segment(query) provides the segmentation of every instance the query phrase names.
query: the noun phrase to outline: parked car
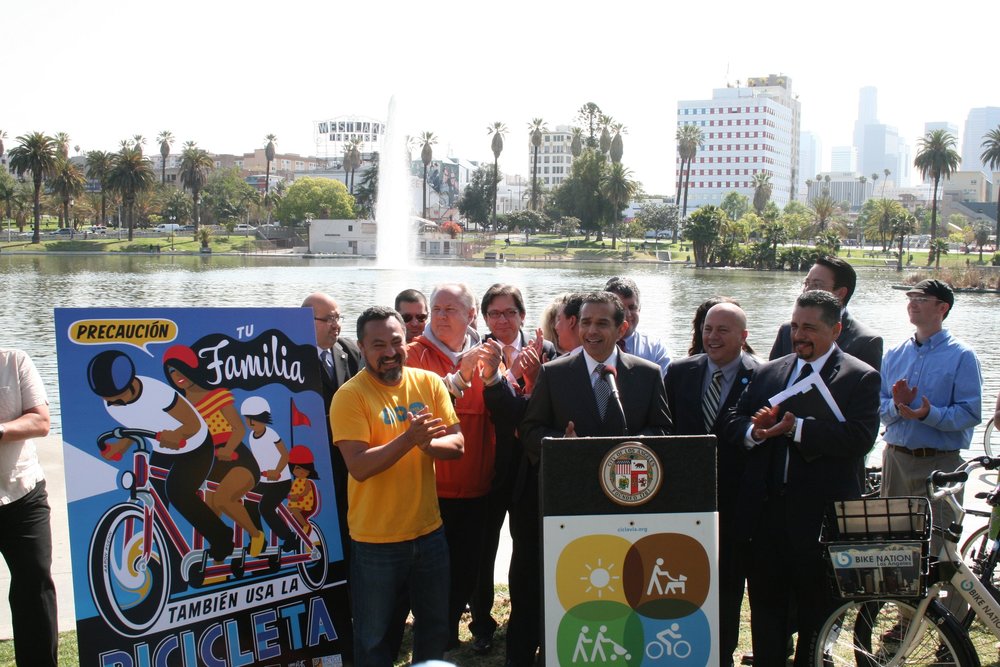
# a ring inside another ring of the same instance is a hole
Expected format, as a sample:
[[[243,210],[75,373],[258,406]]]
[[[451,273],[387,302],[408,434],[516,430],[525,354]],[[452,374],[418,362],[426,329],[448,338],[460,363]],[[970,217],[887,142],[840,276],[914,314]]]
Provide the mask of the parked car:
[[[179,231],[184,232],[194,232],[196,228],[191,224],[187,224],[189,225],[184,225],[180,227]]]
[[[89,231],[94,234],[107,234],[107,227],[103,225],[95,225],[91,226]]]
[[[70,228],[60,228],[51,234],[58,236],[71,236],[76,232]]]
[[[234,228],[234,232],[244,232],[244,233],[257,231],[255,227],[249,224],[243,223],[239,223]]]
[[[154,232],[163,233],[173,233],[181,230],[181,225],[174,223],[165,223],[163,224],[156,225],[153,229]]]

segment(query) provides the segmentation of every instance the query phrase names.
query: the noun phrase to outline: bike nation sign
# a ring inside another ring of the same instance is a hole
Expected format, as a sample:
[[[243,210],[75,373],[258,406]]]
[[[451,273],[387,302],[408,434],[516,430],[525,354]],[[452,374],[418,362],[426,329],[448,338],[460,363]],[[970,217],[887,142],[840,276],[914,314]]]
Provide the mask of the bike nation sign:
[[[69,519],[80,663],[104,667],[273,665],[308,660],[308,664],[341,665],[351,646],[346,579],[312,314],[311,309],[102,309],[56,309],[55,315]]]

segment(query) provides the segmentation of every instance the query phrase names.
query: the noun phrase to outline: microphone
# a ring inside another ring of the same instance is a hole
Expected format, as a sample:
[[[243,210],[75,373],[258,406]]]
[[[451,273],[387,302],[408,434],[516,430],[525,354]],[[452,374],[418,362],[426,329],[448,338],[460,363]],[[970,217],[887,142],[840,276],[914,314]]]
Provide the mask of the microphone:
[[[622,417],[626,436],[628,433],[628,427],[624,409],[620,399],[620,395],[617,384],[617,370],[615,366],[609,365],[605,365],[602,372],[603,376],[610,386],[612,396],[617,406]]]

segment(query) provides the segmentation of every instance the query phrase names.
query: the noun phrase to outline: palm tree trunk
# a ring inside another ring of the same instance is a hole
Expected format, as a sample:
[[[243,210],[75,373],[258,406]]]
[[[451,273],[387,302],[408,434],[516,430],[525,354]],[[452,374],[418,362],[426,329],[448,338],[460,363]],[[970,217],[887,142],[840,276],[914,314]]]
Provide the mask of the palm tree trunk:
[[[200,224],[199,207],[199,193],[196,189],[192,193],[193,201],[193,205],[192,210],[193,214],[193,218],[196,234],[199,229]]]
[[[105,225],[107,220],[106,213],[106,195],[104,191],[103,185],[102,184],[101,203],[101,217],[100,224]]]
[[[678,174],[676,194],[675,202],[678,206],[681,202],[683,179],[685,160],[681,157],[680,164]]]
[[[928,258],[928,266],[934,262],[936,253],[934,249],[934,242],[936,238],[937,226],[937,195],[940,177],[939,176],[934,179],[934,185],[932,199],[931,237],[930,238],[930,250]]]
[[[69,202],[68,198],[63,200],[62,211],[63,211],[62,215],[64,223],[63,227],[71,227],[69,216]]]
[[[126,212],[128,231],[128,241],[133,242],[134,216],[134,200],[130,197],[126,205]]]
[[[269,191],[269,184],[270,164],[270,160],[266,160],[266,170],[265,193],[265,203],[269,202],[268,201]]]
[[[422,198],[422,216],[425,220],[427,217],[427,173],[428,165],[424,163],[423,175]]]
[[[161,175],[161,184],[165,186],[165,174],[166,162],[166,158],[162,158]]]
[[[496,213],[497,209],[498,183],[498,158],[495,157],[494,166],[493,189],[493,201],[492,222],[492,226],[495,232],[497,225],[497,217]]]
[[[538,146],[533,146],[533,160],[532,183],[532,188],[531,209],[537,211],[537,177],[538,155]],[[998,212],[998,229],[1000,229],[1000,212]]]
[[[1000,194],[998,194],[997,210],[995,243],[994,244],[995,251],[1000,251]],[[9,211],[8,216],[9,218]]]
[[[684,198],[682,213],[681,217],[682,221],[686,216],[686,212],[688,200],[688,193],[690,181],[690,166],[691,162],[688,161],[686,170],[685,175]]]
[[[40,204],[41,178],[40,175],[35,177],[34,182],[33,214],[34,224],[32,240],[32,244],[40,244],[40,217],[41,213]]]

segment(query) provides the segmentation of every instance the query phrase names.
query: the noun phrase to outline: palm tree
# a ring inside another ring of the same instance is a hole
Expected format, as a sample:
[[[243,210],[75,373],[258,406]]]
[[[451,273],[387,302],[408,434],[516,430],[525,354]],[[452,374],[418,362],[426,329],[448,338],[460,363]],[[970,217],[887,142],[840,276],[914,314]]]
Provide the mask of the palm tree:
[[[108,175],[108,183],[110,188],[121,195],[122,201],[125,208],[128,228],[128,240],[132,242],[135,219],[135,205],[138,195],[154,186],[155,176],[150,161],[144,157],[141,148],[137,145],[131,148],[124,148],[113,156],[111,169]]]
[[[359,148],[361,142],[355,141],[349,141],[345,147],[344,165],[345,173],[345,185],[346,187],[347,174],[350,173],[350,180],[349,191],[353,196],[354,190],[355,171],[362,165],[362,158]]]
[[[613,215],[611,230],[612,234],[612,249],[616,248],[617,231],[619,215],[638,190],[638,185],[632,178],[632,173],[620,163],[613,163],[603,176],[600,183],[601,194],[611,203]]]
[[[432,146],[437,142],[437,138],[431,131],[423,131],[416,141],[421,144],[421,159],[423,166],[422,208],[422,217],[426,219],[427,215],[427,174],[428,168],[433,158],[433,151]]]
[[[33,204],[34,225],[32,239],[33,244],[40,244],[40,228],[41,206],[40,201],[42,181],[54,174],[57,163],[59,149],[55,139],[40,132],[35,132],[28,135],[23,135],[17,138],[19,145],[10,151],[9,156],[10,169],[23,178],[25,173],[31,172],[34,187]]]
[[[905,237],[915,231],[917,222],[915,217],[905,210],[901,210],[892,220],[892,231],[894,238],[898,240],[898,249],[897,272],[901,272],[903,265],[903,257],[904,251],[903,246]]]
[[[533,148],[532,171],[532,188],[530,205],[531,209],[537,211],[538,207],[538,187],[537,183],[538,161],[538,156],[543,137],[543,133],[547,131],[546,122],[540,118],[534,118],[528,126],[529,127],[530,141]]]
[[[270,175],[270,166],[275,157],[275,142],[277,138],[275,134],[268,134],[264,137],[266,142],[265,149],[266,170],[265,185],[265,193],[264,198],[265,206],[270,209],[269,191]]]
[[[865,186],[867,181],[867,179],[863,174],[857,178],[862,186],[860,201],[860,205],[863,206],[867,199],[866,194],[866,190]]]
[[[947,255],[949,252],[949,244],[946,238],[938,238],[933,240],[930,246],[930,249],[935,261],[935,268],[940,270],[940,260],[942,255]]]
[[[86,157],[86,177],[100,184],[101,192],[100,217],[100,224],[106,224],[107,220],[106,211],[106,200],[108,187],[107,182],[107,176],[111,169],[113,154],[103,151],[89,151]]]
[[[754,189],[753,204],[754,208],[758,215],[762,215],[766,206],[771,196],[773,187],[771,181],[771,175],[764,171],[759,171],[753,174],[752,185]]]
[[[990,167],[993,172],[1000,170],[1000,125],[998,127],[989,131],[984,137],[981,147],[983,150],[980,157],[982,163]],[[998,192],[998,200],[996,222],[996,247],[1000,250],[1000,188],[997,188]],[[0,155],[2,155],[2,142],[0,142]]]
[[[503,136],[507,130],[506,126],[503,122],[497,121],[488,127],[488,131],[492,136],[491,145],[491,149],[494,155],[493,194],[492,228],[495,231],[497,227],[496,216],[497,205],[498,177],[498,159],[503,149]]]
[[[623,156],[623,145],[622,134],[626,133],[626,128],[622,123],[616,122],[611,125],[613,134],[610,147],[610,157],[613,163],[620,163]]]
[[[888,179],[892,172],[887,168],[883,169],[883,174],[885,178],[883,180],[882,193],[882,197],[885,198],[885,189]]]
[[[157,140],[160,144],[160,154],[162,159],[161,174],[161,184],[165,185],[165,173],[167,158],[169,157],[171,145],[174,140],[172,132],[164,130],[160,132],[157,137]]]
[[[614,122],[613,118],[601,113],[600,118],[601,134],[599,140],[599,147],[602,155],[607,155],[610,149],[611,143],[611,136],[609,130],[610,126]]]
[[[7,134],[4,130],[0,130],[0,160],[1,162],[5,151],[5,148],[3,140],[7,138]]]
[[[937,196],[940,183],[942,177],[949,178],[958,169],[961,162],[961,157],[955,150],[956,140],[954,136],[945,130],[940,129],[930,131],[918,141],[919,151],[913,163],[924,179],[930,177],[933,181],[933,188],[931,222],[931,253],[928,258],[928,264],[934,261],[934,242],[937,236]]]
[[[180,168],[180,179],[183,187],[191,190],[193,202],[193,223],[197,233],[200,222],[199,210],[200,194],[207,182],[208,174],[214,167],[214,162],[205,150],[197,147],[194,141],[185,142],[181,157]]]
[[[142,147],[146,144],[146,140],[144,136],[140,134],[134,134],[131,140],[133,147],[139,150],[140,155],[144,152]]]
[[[690,175],[690,167],[698,151],[703,145],[703,133],[700,127],[692,124],[688,124],[678,128],[675,138],[678,144],[678,153],[680,160],[680,172],[678,178],[678,203],[680,199],[681,178],[684,178],[684,194],[681,215],[682,220],[686,217],[686,213]]]
[[[62,204],[62,217],[65,227],[71,227],[69,209],[71,200],[81,195],[86,183],[84,176],[80,171],[78,167],[68,160],[60,160],[57,165],[50,181],[50,186],[53,192],[58,195]]]
[[[68,134],[64,132],[59,132],[54,137],[59,155],[64,159],[68,159],[69,146],[70,138]]]
[[[820,233],[825,230],[828,222],[833,216],[837,209],[837,204],[827,191],[810,201],[810,208],[817,224],[817,229]]]

